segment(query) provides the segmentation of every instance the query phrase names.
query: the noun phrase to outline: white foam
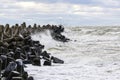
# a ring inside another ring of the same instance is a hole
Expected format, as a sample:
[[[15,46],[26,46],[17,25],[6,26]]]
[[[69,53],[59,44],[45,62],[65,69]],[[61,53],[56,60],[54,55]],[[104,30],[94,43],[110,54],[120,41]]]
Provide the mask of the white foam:
[[[53,66],[43,66],[41,67],[29,65],[26,69],[29,73],[29,75],[30,75],[34,76],[35,80],[120,80],[120,39],[119,35],[120,31],[119,30],[120,28],[109,27],[107,28],[92,28],[82,27],[75,29],[75,27],[73,28],[67,27],[67,28],[63,34],[69,37],[69,38],[73,40],[67,43],[61,43],[53,40],[50,35],[49,31],[46,32],[42,34],[39,34],[33,35],[33,39],[38,40],[47,47],[46,50],[52,53],[52,55],[64,60],[65,62],[65,64],[53,64]],[[103,34],[98,34],[104,32],[106,33]],[[105,29],[106,30],[108,31],[105,32]],[[79,29],[78,31],[76,30]]]

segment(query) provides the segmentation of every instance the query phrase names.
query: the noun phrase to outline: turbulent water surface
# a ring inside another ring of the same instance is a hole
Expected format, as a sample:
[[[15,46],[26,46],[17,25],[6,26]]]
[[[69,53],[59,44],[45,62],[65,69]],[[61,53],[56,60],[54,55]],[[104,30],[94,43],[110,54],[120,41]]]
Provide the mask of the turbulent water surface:
[[[66,26],[65,31],[66,32],[62,33],[71,39],[71,41],[67,43],[58,42],[53,40],[50,35],[49,31],[45,31],[44,33],[39,33],[32,36],[32,37],[34,40],[38,40],[43,44],[45,45],[45,50],[47,50],[52,55],[64,60],[65,62],[65,64],[52,64],[52,66],[42,66],[40,67],[36,66],[28,65],[28,68],[25,69],[30,73],[28,74],[33,76],[35,80],[120,80],[120,27],[67,27]]]

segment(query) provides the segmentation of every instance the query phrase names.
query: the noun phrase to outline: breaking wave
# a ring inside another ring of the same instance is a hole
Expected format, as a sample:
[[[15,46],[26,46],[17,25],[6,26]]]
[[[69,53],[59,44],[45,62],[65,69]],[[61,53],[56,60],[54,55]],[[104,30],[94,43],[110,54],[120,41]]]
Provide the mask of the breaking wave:
[[[45,45],[45,50],[46,50],[55,56],[65,61],[65,64],[53,64],[53,66],[49,67],[28,67],[28,69],[25,69],[29,71],[30,75],[34,75],[35,79],[36,80],[79,80],[119,80],[120,78],[120,76],[117,74],[120,74],[120,67],[119,69],[120,63],[120,27],[113,27],[107,26],[109,27],[66,27],[65,29],[64,35],[71,39],[71,41],[66,43],[56,41],[52,39],[49,29],[41,33],[39,33],[32,35],[32,37],[34,40],[38,40],[42,43],[41,44]]]

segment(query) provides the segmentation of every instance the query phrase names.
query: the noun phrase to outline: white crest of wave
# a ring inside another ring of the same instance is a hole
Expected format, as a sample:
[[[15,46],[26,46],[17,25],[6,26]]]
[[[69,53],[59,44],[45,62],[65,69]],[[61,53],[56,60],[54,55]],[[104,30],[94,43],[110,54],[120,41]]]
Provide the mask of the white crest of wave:
[[[46,49],[57,46],[59,43],[60,42],[58,42],[54,40],[53,40],[51,35],[50,30],[45,30],[43,31],[32,35],[32,39],[35,40],[41,41],[39,42],[43,45],[45,45],[45,49]]]

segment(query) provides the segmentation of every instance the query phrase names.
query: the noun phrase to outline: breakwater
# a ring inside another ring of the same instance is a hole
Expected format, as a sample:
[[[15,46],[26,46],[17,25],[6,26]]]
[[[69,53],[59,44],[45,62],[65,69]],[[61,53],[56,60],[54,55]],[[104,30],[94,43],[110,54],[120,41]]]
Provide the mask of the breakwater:
[[[50,30],[52,38],[55,40],[63,42],[68,42],[69,40],[69,39],[65,37],[65,36],[61,34],[64,30],[64,28],[61,24],[60,26],[54,25],[44,25],[42,26],[35,24],[33,26],[29,25],[27,27],[25,22],[24,21],[21,25],[17,24],[11,26],[8,24],[4,25],[0,25],[0,79],[5,80],[33,80],[33,77],[28,75],[28,73],[24,70],[25,64],[31,64],[37,66],[41,66],[41,59],[44,59],[44,61],[43,65],[46,66],[51,66],[53,62],[54,63],[58,63],[63,64],[64,62],[64,61],[58,58],[51,55],[47,51],[43,51],[43,50],[45,46],[40,43],[39,41],[35,41],[31,39],[31,34],[35,34],[35,33],[43,31],[47,29],[48,30]]]

